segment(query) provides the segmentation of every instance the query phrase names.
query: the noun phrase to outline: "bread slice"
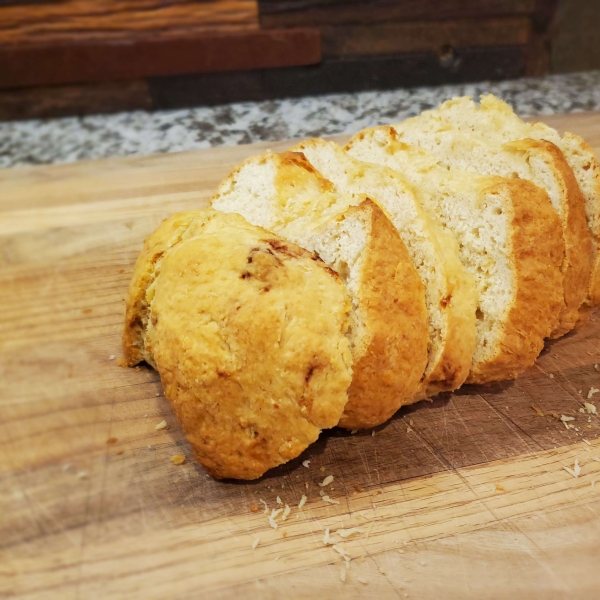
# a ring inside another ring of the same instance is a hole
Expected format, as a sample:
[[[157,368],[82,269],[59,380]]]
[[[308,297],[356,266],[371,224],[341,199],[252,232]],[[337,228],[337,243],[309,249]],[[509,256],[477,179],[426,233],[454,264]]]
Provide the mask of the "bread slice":
[[[475,278],[479,294],[476,347],[468,383],[484,383],[513,378],[533,363],[543,347],[544,340],[556,326],[559,312],[563,304],[560,266],[563,254],[561,230],[558,219],[544,192],[526,180],[476,176],[470,173],[441,167],[431,155],[405,145],[393,127],[378,127],[362,131],[351,139],[346,148],[351,156],[398,170],[420,191],[424,208],[436,216],[457,237],[461,261]]]
[[[429,353],[428,362],[416,400],[459,388],[469,374],[475,343],[475,312],[478,300],[474,279],[463,266],[458,255],[458,244],[453,234],[440,226],[435,215],[432,219],[422,208],[416,192],[400,174],[385,167],[370,165],[354,159],[335,143],[319,139],[313,139],[298,144],[291,151],[302,152],[313,166],[342,193],[351,195],[357,201],[363,194],[375,200],[384,210],[402,238],[424,285],[429,324]]]
[[[590,287],[590,260],[592,256],[592,241],[587,225],[584,200],[572,170],[557,146],[546,140],[523,139],[517,136],[507,141],[504,129],[506,120],[496,113],[495,118],[474,128],[467,127],[465,123],[471,115],[477,115],[473,104],[462,98],[444,104],[436,111],[427,111],[394,127],[405,142],[433,153],[443,165],[467,170],[481,174],[523,178],[531,181],[546,191],[560,219],[565,243],[565,254],[562,266],[565,303],[559,326],[551,337],[558,337],[573,328],[579,316],[579,308],[588,296]]]
[[[123,348],[129,366],[145,360],[159,370],[165,393],[189,439],[197,459],[214,478],[256,479],[269,469],[296,457],[319,436],[321,429],[336,426],[347,401],[347,390],[352,378],[352,360],[346,335],[349,325],[350,299],[338,276],[314,255],[265,230],[248,224],[242,217],[205,210],[176,215],[168,219],[148,238],[136,263],[128,297]]]
[[[454,98],[440,105],[437,111],[438,116],[446,122],[451,122],[455,128],[465,131],[472,131],[491,141],[498,143],[506,143],[526,138],[551,142],[559,148],[573,173],[584,199],[587,225],[592,241],[592,261],[590,285],[586,303],[592,306],[600,304],[600,166],[592,148],[580,136],[567,132],[561,136],[556,130],[541,122],[529,123],[519,118],[507,103],[490,94],[481,96],[479,106],[469,97]]]
[[[349,429],[372,427],[389,419],[400,406],[413,400],[427,361],[427,317],[423,287],[405,246],[394,228],[378,206],[363,198],[356,201],[335,192],[331,183],[319,175],[302,154],[289,152],[281,154],[268,153],[247,159],[222,183],[212,200],[213,207],[224,212],[235,212],[318,254],[344,281],[352,299],[353,313],[350,340],[354,361],[353,380],[348,392],[349,399],[339,425]]]

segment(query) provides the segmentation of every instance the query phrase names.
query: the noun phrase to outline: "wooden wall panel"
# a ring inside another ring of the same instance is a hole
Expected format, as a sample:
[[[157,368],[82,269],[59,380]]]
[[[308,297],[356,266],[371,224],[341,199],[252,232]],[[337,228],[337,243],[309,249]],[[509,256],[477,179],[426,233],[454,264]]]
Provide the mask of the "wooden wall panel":
[[[185,39],[149,39],[120,43],[107,42],[21,47],[0,46],[0,88],[87,82],[102,82],[137,79],[156,76],[191,73],[241,70],[317,63],[321,58],[320,39],[319,31],[307,29],[292,29],[283,31],[252,31],[224,34],[214,34]]]
[[[534,11],[536,0],[359,0],[258,0],[261,26],[268,27],[311,25],[343,24],[348,23],[362,24],[392,20],[403,21],[429,19],[433,20],[475,17],[490,17],[512,15],[528,15]]]
[[[531,21],[526,17],[510,17],[502,19],[494,19],[430,21],[358,25],[325,26],[321,28],[323,49],[323,53],[328,56],[367,55],[408,52],[438,51],[443,48],[521,45],[527,44]]]
[[[258,28],[257,4],[255,0],[215,0],[209,1],[185,0],[69,0],[60,2],[45,2],[34,5],[20,4],[0,7],[0,44],[9,43],[38,43],[97,39],[108,40],[126,35],[129,39],[150,34],[154,36],[174,36],[207,29]]]

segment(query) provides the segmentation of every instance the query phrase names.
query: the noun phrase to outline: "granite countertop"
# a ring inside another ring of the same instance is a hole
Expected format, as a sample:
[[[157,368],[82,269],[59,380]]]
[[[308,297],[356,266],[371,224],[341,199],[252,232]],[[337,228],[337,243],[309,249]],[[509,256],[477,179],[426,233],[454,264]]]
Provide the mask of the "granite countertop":
[[[0,123],[0,167],[56,163],[104,157],[169,152],[223,145],[233,145],[293,138],[301,138],[354,132],[367,126],[395,122],[432,107],[453,96],[493,93],[509,102],[521,116],[600,110],[600,70],[582,73],[549,76],[544,78],[402,89],[387,91],[374,91],[258,102],[247,102],[218,106],[153,112],[137,111],[106,115]]]

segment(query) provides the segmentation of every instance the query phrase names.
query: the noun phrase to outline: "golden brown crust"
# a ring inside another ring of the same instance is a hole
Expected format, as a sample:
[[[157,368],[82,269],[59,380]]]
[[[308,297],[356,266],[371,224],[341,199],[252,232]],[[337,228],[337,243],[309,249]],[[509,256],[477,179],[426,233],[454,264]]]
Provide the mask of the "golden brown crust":
[[[566,199],[562,228],[565,250],[563,261],[561,266],[565,305],[560,314],[558,326],[551,334],[550,338],[558,338],[572,329],[578,321],[580,308],[587,295],[590,281],[590,258],[592,249],[591,238],[587,225],[584,199],[573,172],[560,149],[550,141],[526,139],[511,143],[507,146],[521,147],[539,154],[552,167],[562,197]]]
[[[368,215],[371,222],[371,232],[368,245],[365,249],[358,296],[361,315],[370,339],[361,356],[355,359],[353,378],[348,394],[348,401],[339,425],[347,429],[354,429],[372,427],[385,422],[403,405],[412,401],[427,361],[427,317],[423,287],[406,248],[394,226],[376,204],[368,200],[357,207],[352,207],[344,214],[360,211]]]
[[[135,265],[126,303],[126,310],[125,323],[122,340],[123,356],[127,366],[133,366],[145,360],[153,366],[153,359],[145,350],[144,339],[147,323],[149,304],[146,294],[148,288],[155,278],[158,264],[167,250],[179,241],[192,222],[192,213],[183,213],[174,215],[164,220],[154,233],[146,238],[143,249],[138,257]]]
[[[252,227],[238,215],[227,215],[204,210],[170,218],[148,239],[134,275],[124,341],[126,355],[135,360],[128,348],[134,337],[129,331],[138,297],[145,296],[148,304],[144,340],[144,353],[151,356],[159,371],[165,392],[201,464],[213,477],[252,479],[298,455],[317,438],[322,428],[335,426],[343,411],[351,378],[351,358],[345,333],[350,302],[338,276],[325,268],[322,262],[314,255],[258,227]],[[163,248],[159,273],[152,273],[153,258],[157,249]]]
[[[580,136],[566,131],[562,139],[568,144],[577,146],[576,154],[581,157],[585,157],[586,164],[581,168],[592,174],[594,193],[594,202],[590,201],[588,226],[591,237],[592,248],[590,261],[591,265],[590,272],[590,283],[585,304],[582,308],[582,319],[589,311],[590,307],[594,307],[600,305],[600,167],[593,148]]]
[[[413,400],[413,402],[445,392],[456,390],[466,381],[471,369],[476,340],[475,314],[478,302],[478,296],[474,281],[471,275],[464,269],[457,255],[450,260],[450,252],[446,252],[445,259],[448,295],[440,300],[446,309],[446,336],[443,350],[434,369],[423,382],[420,390]]]
[[[504,330],[497,359],[486,363],[485,368],[473,370],[467,381],[471,383],[484,383],[515,378],[527,367],[533,365],[544,344],[544,340],[556,327],[559,314],[563,306],[562,275],[560,270],[564,253],[562,230],[556,211],[552,207],[545,192],[526,180],[511,180],[498,178],[496,184],[499,194],[508,189],[513,201],[512,230],[512,244],[516,292]]]

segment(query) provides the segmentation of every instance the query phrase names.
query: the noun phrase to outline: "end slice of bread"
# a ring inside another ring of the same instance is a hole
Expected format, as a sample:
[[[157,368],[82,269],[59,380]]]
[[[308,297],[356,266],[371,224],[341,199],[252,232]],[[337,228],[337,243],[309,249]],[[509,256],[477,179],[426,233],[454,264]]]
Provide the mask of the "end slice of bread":
[[[130,365],[145,359],[157,368],[168,399],[200,463],[216,478],[255,479],[268,470],[297,456],[319,436],[321,429],[335,426],[343,412],[352,375],[352,359],[346,334],[351,303],[341,280],[314,255],[261,228],[250,225],[242,217],[204,210],[177,215],[165,221],[147,240],[137,262],[129,293],[123,342],[125,354]]]
[[[429,328],[429,357],[420,388],[415,396],[416,400],[459,388],[469,375],[475,344],[475,312],[478,300],[474,279],[461,262],[458,255],[458,244],[452,232],[442,227],[435,215],[429,216],[419,202],[418,193],[400,174],[386,167],[365,163],[354,159],[337,144],[320,139],[312,139],[299,144],[291,150],[302,152],[313,166],[342,193],[350,195],[357,201],[363,194],[374,199],[384,210],[404,241],[425,288]]]
[[[364,161],[385,165],[402,173],[421,193],[423,207],[437,217],[457,237],[461,261],[475,278],[479,294],[476,347],[468,382],[483,383],[513,378],[533,363],[543,347],[544,340],[556,326],[562,302],[562,280],[560,268],[563,253],[560,223],[544,192],[527,181],[494,177],[480,177],[467,172],[444,168],[428,153],[414,149],[403,142],[393,127],[378,127],[365,130],[353,137],[346,147],[349,154]]]
[[[559,149],[550,142],[526,139],[504,144],[488,141],[478,134],[457,129],[451,123],[439,118],[437,111],[429,111],[393,127],[399,137],[406,143],[430,152],[443,167],[463,169],[481,175],[494,175],[531,181],[546,192],[560,220],[565,247],[565,253],[561,267],[563,278],[565,306],[560,316],[559,325],[550,337],[559,337],[573,328],[579,317],[579,309],[587,296],[590,274],[591,239],[587,230],[583,198],[571,170]]]
[[[550,142],[559,148],[572,173],[564,176],[567,181],[573,177],[583,197],[587,226],[591,239],[591,273],[586,305],[593,306],[600,304],[600,167],[592,147],[580,136],[567,132],[561,136],[556,130],[541,122],[529,123],[519,118],[508,104],[492,95],[481,95],[479,105],[469,97],[454,98],[440,105],[433,115],[438,119],[451,124],[453,128],[475,133],[488,141],[504,144],[525,139]]]
[[[349,336],[355,366],[347,404],[339,425],[349,429],[372,427],[389,419],[399,407],[413,400],[427,361],[427,317],[423,287],[406,249],[395,229],[378,206],[365,198],[356,199],[335,192],[332,185],[313,168],[302,154],[289,152],[281,154],[270,153],[250,158],[237,168],[221,185],[212,200],[213,207],[219,211],[239,213],[251,222],[269,229],[311,251],[316,251],[326,264],[337,272],[347,286],[353,305],[352,327]]]

